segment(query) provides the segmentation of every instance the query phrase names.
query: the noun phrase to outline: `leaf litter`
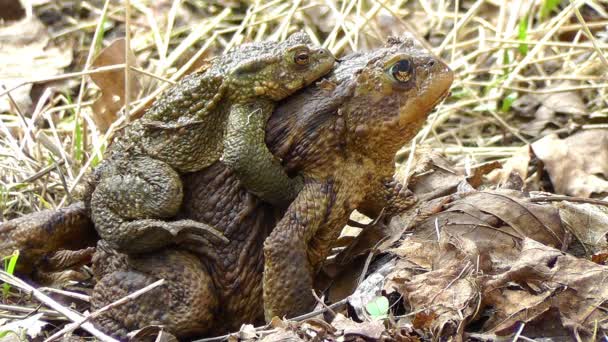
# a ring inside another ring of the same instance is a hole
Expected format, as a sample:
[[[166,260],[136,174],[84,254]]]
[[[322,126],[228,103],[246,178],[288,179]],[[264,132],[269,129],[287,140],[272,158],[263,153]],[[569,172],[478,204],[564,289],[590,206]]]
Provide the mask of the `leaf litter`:
[[[593,255],[605,255],[608,239],[607,206],[564,201],[548,202],[538,201],[548,195],[544,193],[501,188],[460,192],[456,191],[442,198],[420,203],[408,212],[392,219],[384,228],[385,232],[395,232],[395,226],[401,228],[400,239],[379,252],[376,264],[372,263],[367,279],[376,279],[381,286],[369,287],[364,280],[353,293],[365,292],[368,298],[380,295],[392,298],[391,307],[401,307],[393,312],[392,329],[414,327],[411,335],[424,339],[440,336],[444,338],[480,338],[484,340],[495,340],[512,335],[522,326],[520,333],[528,338],[548,337],[587,340],[606,328],[607,317],[603,305],[608,300],[606,286],[608,267],[591,261]],[[356,309],[358,319],[367,319],[356,308],[359,302],[348,300]],[[431,171],[422,176],[425,181],[435,176]],[[388,266],[387,260],[393,260],[389,273],[382,265]],[[337,275],[336,283],[340,284],[340,278],[348,275]],[[412,174],[414,182],[422,181]],[[349,264],[341,266],[350,271]]]

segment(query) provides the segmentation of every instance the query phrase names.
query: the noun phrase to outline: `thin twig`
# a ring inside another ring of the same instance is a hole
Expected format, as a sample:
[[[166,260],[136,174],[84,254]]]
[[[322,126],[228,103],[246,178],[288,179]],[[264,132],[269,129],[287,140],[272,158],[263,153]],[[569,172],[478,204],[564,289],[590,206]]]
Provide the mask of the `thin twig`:
[[[74,322],[78,322],[84,318],[81,314],[65,307],[40,291],[14,276],[4,271],[0,270],[0,280],[21,289],[26,292],[31,294],[38,300],[54,310],[60,313],[69,319]],[[81,327],[94,336],[104,342],[118,342],[118,341],[95,328],[90,322],[84,322]]]
[[[71,332],[80,327],[88,321],[113,308],[119,306],[140,296],[150,291],[155,288],[160,286],[164,284],[165,280],[161,279],[149,285],[148,285],[143,288],[132,293],[95,311],[88,315],[83,317],[79,320],[65,326],[59,331],[54,334],[45,340],[43,342],[50,342],[62,336],[67,333]]]
[[[604,206],[608,206],[608,201],[601,200],[589,198],[574,197],[566,196],[543,196],[541,197],[536,197],[528,199],[531,202],[547,202],[564,201],[580,203],[586,203]]]
[[[324,308],[326,309],[326,312],[328,312],[334,317],[336,316],[336,312],[329,307],[321,298],[319,298],[315,290],[313,289],[311,289],[312,294],[315,299],[317,302],[319,304]]]
[[[57,289],[49,287],[42,287],[38,289],[43,292],[55,293],[64,296],[71,298],[73,298],[86,302],[90,302],[90,296],[75,292]]]

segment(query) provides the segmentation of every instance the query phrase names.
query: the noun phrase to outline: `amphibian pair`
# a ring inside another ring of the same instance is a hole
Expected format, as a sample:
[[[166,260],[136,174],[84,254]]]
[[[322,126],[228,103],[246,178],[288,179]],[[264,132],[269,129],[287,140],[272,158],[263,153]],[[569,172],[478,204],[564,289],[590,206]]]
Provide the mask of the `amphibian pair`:
[[[303,33],[295,33],[283,42],[267,42],[244,44],[213,60],[208,69],[189,75],[162,95],[139,120],[126,127],[122,136],[116,139],[110,147],[103,164],[95,170],[88,193],[91,216],[100,235],[112,247],[128,253],[154,250],[173,242],[190,239],[204,240],[209,238],[206,234],[221,236],[204,223],[191,220],[172,220],[182,204],[183,192],[182,175],[204,169],[220,159],[237,174],[242,183],[250,192],[275,205],[286,204],[295,197],[302,186],[301,178],[289,178],[277,158],[270,153],[264,142],[266,122],[274,108],[274,103],[310,84],[331,70],[336,60],[328,50],[313,45],[309,37]]]
[[[287,210],[281,211],[277,217],[271,208],[248,195],[232,172],[220,163],[185,177],[185,201],[178,217],[207,222],[222,231],[231,243],[196,246],[183,245],[129,258],[129,263],[110,263],[121,265],[118,270],[106,272],[95,288],[92,300],[93,307],[98,308],[161,278],[167,279],[166,287],[142,296],[135,304],[111,310],[97,320],[106,330],[120,335],[148,324],[162,324],[166,329],[182,338],[193,336],[213,336],[236,330],[244,323],[259,323],[274,317],[293,317],[311,310],[316,302],[312,294],[313,280],[351,214],[356,209],[374,218],[387,206],[390,213],[399,211],[390,207],[402,205],[405,201],[387,180],[394,179],[394,154],[416,134],[435,105],[445,97],[452,82],[452,73],[444,63],[429,53],[414,47],[411,41],[391,38],[385,47],[366,53],[355,53],[345,57],[324,80],[281,102],[268,122],[266,132],[269,149],[283,160],[286,171],[303,175],[304,186]],[[113,257],[104,257],[106,264]]]

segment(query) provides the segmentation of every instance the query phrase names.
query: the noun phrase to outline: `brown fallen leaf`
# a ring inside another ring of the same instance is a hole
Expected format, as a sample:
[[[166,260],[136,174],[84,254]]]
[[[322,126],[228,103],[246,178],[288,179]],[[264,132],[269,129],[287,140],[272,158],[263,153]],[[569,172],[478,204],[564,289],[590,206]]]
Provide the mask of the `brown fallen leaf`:
[[[388,249],[387,252],[398,256],[407,260],[407,261],[416,265],[420,268],[431,270],[433,266],[433,262],[438,252],[438,245],[436,241],[425,239],[420,239],[415,236],[409,236],[404,239],[408,243],[402,243],[397,247]]]
[[[299,337],[296,333],[290,330],[282,329],[283,328],[279,329],[275,332],[269,335],[268,335],[261,339],[262,342],[277,342],[290,341],[288,342],[295,341],[305,341]],[[239,339],[235,339],[236,342]]]
[[[437,336],[461,336],[466,323],[473,318],[480,301],[479,290],[475,274],[476,270],[476,260],[479,253],[474,244],[467,240],[448,234],[442,233],[433,269],[429,272],[419,274],[404,280],[399,289],[399,293],[403,295],[413,312],[424,310],[429,315],[423,326],[430,332]]]
[[[416,314],[412,322],[413,323],[413,327],[417,329],[425,329],[429,330],[432,326],[434,321],[438,317],[436,313],[432,312],[427,312],[423,311]]]
[[[474,188],[478,188],[484,183],[484,179],[488,174],[497,169],[500,169],[502,165],[497,160],[492,162],[488,162],[471,169],[471,174],[467,178],[468,183]]]
[[[542,132],[546,130],[547,126],[553,124],[555,128],[563,126],[567,124],[568,118],[575,116],[581,116],[587,114],[587,110],[584,102],[579,92],[571,91],[565,92],[553,92],[545,94],[527,94],[514,101],[513,108],[524,116],[533,117],[532,121],[524,125],[521,130],[533,136],[538,136]],[[575,85],[572,81],[562,81],[544,90],[569,88]],[[557,118],[558,113],[567,115],[567,118]]]
[[[519,255],[508,271],[487,277],[482,284],[487,305],[491,305],[495,311],[493,317],[484,324],[485,329],[499,333],[509,333],[521,322],[528,322],[540,315],[545,314],[552,308],[558,310],[561,324],[583,340],[591,337],[600,322],[605,322],[608,316],[601,306],[608,300],[608,288],[605,283],[608,278],[608,268],[583,259],[574,257],[530,239],[525,239],[522,243]],[[521,285],[516,300],[496,300],[501,297],[513,296],[513,286],[508,284]],[[545,296],[547,300],[539,300]]]
[[[560,217],[564,224],[573,235],[577,241],[581,243],[583,251],[575,254],[586,256],[608,250],[608,207],[584,203],[575,203],[564,201],[560,202],[553,202],[552,205],[559,209]],[[570,251],[572,254],[576,251]]]
[[[593,255],[591,259],[592,262],[602,265],[608,265],[608,253],[599,253],[594,255]]]
[[[0,25],[0,85],[10,88],[27,81],[54,76],[62,73],[64,68],[70,65],[72,61],[72,51],[69,47],[70,41],[65,41],[62,46],[51,40],[45,26],[35,16],[17,21],[10,22],[5,25]],[[32,101],[30,94],[33,84],[26,84],[10,92],[22,113],[30,113],[32,109]],[[7,96],[1,96],[0,101],[0,112],[15,112]]]
[[[562,248],[565,242],[565,231],[562,226],[558,211],[549,205],[530,202],[526,193],[510,190],[498,190],[471,193],[460,200],[452,202],[447,208],[447,212],[460,212],[472,215],[479,213],[492,215],[496,219],[501,220],[498,222],[510,228],[502,230],[520,239],[525,237],[534,239],[540,242]]]
[[[125,82],[124,69],[100,73],[93,73],[90,76],[93,81],[101,90],[101,97],[96,100],[92,106],[94,114],[93,117],[97,127],[101,132],[105,132],[117,118],[119,110],[124,106]],[[92,68],[96,68],[125,63],[125,41],[123,37],[112,42],[97,55],[92,64]],[[130,72],[130,92],[132,100],[139,94],[141,88],[136,72]],[[129,64],[137,67],[135,54],[130,50],[129,57]]]
[[[406,179],[408,186],[416,195],[426,194],[443,189],[454,191],[457,185],[462,181],[464,177],[451,168],[449,164],[445,158],[437,152],[426,148],[417,148],[410,172],[406,175],[406,163],[402,164],[396,171],[395,178],[404,184]]]
[[[503,164],[501,168],[492,171],[485,177],[489,182],[500,187],[500,186],[508,181],[512,174],[516,174],[521,177],[521,179],[525,181],[529,177],[528,170],[531,159],[530,145],[525,145],[519,149],[516,153]]]
[[[561,248],[566,241],[565,236],[566,232],[562,226],[558,210],[550,205],[530,202],[526,194],[521,192],[510,190],[499,190],[495,191],[483,191],[470,193],[445,205],[445,209],[417,224],[415,228],[415,238],[437,241],[438,230],[449,229],[450,234],[474,240],[483,255],[487,254],[491,260],[481,259],[479,267],[485,270],[490,264],[495,266],[507,267],[511,259],[508,252],[525,237],[533,238],[543,243]]]
[[[351,341],[363,338],[365,340],[379,340],[385,330],[384,324],[380,321],[376,320],[357,323],[341,314],[338,314],[332,322],[332,326],[336,329],[336,336],[343,336],[343,341]]]
[[[532,144],[532,149],[535,155],[542,161],[554,187],[556,193],[579,197],[588,197],[594,195],[608,194],[608,137],[608,130],[584,130],[564,139],[560,139],[555,135],[550,135]]]

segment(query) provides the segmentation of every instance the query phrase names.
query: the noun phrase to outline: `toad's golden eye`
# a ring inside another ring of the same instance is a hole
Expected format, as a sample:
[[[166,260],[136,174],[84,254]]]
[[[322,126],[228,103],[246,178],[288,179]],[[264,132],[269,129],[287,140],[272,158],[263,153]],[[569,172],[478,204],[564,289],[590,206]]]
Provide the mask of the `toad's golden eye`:
[[[310,61],[309,52],[307,51],[298,51],[294,56],[294,60],[296,64],[303,66],[308,65]]]
[[[399,82],[404,83],[408,82],[411,78],[413,69],[412,70],[412,65],[410,61],[406,59],[402,59],[397,62],[391,67],[390,71],[395,80]]]

